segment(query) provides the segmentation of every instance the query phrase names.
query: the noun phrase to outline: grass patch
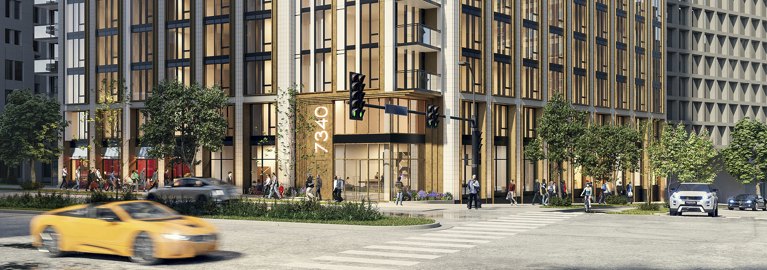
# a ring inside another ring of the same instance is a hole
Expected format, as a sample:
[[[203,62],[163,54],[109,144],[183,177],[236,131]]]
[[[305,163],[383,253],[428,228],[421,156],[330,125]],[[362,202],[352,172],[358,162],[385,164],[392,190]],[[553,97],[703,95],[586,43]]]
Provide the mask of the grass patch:
[[[402,217],[386,216],[380,219],[374,220],[329,220],[307,219],[296,219],[274,218],[259,216],[229,216],[216,215],[212,216],[203,216],[204,218],[219,219],[244,220],[262,221],[283,222],[306,223],[332,224],[351,225],[380,226],[406,226],[432,224],[436,221],[432,219],[417,217]]]

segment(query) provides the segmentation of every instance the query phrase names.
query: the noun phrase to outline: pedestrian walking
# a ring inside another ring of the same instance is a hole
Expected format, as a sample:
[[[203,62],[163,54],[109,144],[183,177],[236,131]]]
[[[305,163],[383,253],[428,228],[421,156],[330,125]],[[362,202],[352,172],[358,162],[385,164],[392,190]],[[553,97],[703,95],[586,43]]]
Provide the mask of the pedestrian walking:
[[[557,195],[557,187],[554,181],[550,181],[549,184],[549,202],[552,197],[556,197]]]
[[[318,200],[322,201],[322,180],[319,174],[316,178],[315,181],[315,185],[316,193]]]
[[[473,203],[476,210],[479,206],[479,200],[477,196],[477,194],[479,190],[480,185],[477,179],[476,180],[476,175],[473,175],[471,180],[469,181],[467,185],[469,197],[467,204],[468,209],[472,209],[472,203]]]
[[[92,185],[95,180],[95,169],[91,168],[88,173],[87,177],[86,190],[89,191],[93,191],[93,187]]]
[[[547,186],[547,182],[543,179],[540,184],[538,192],[541,197],[542,203],[544,205],[548,205],[548,197]]]
[[[278,178],[275,173],[272,173],[271,179],[272,177],[272,191],[274,195],[277,199],[282,199],[282,193],[281,189],[283,189],[283,188],[278,179]]]
[[[339,202],[343,202],[342,193],[344,187],[344,183],[342,179],[341,178],[336,176],[336,177],[333,182],[333,197],[334,201]]]
[[[137,171],[135,170],[133,170],[130,177],[131,181],[130,190],[132,193],[134,190],[135,185],[140,184],[139,181],[140,177]],[[138,187],[135,187],[136,191],[138,191]]]
[[[516,199],[515,200],[516,194],[515,196],[516,186],[515,181],[512,179],[508,187],[507,200],[509,200],[511,205],[515,205],[514,206],[518,205]]]
[[[315,186],[313,179],[310,174],[310,176],[307,179],[306,184],[305,182],[306,195],[309,200],[312,201],[316,198],[315,197],[313,189]]]
[[[398,177],[397,181],[395,184],[396,194],[395,205],[402,205],[403,197],[403,190],[404,186],[401,180],[401,177]]]
[[[267,198],[271,199],[272,191],[271,189],[272,185],[272,181],[270,176],[268,175],[267,175],[264,186],[264,197]]]
[[[102,191],[104,190],[104,182],[102,176],[102,175],[99,169],[96,169],[96,170],[95,174],[97,183],[96,184],[98,189]]]
[[[62,171],[62,180],[60,184],[59,189],[67,189],[68,187],[67,177],[68,175],[66,168],[63,168]]]
[[[71,189],[76,189],[78,192],[80,189],[80,181],[81,175],[80,168],[76,168],[74,174],[75,172],[75,186]]]
[[[139,189],[144,190],[146,190],[146,169],[142,169],[142,170],[139,176]]]
[[[116,188],[116,179],[115,175],[117,174],[116,170],[112,170],[114,171],[110,172],[108,179],[109,185],[109,187],[113,192]]]
[[[631,198],[633,198],[633,187],[631,182],[628,182],[628,184],[626,188],[626,194],[628,201],[631,201]]]
[[[580,196],[584,198],[584,204],[585,210],[586,212],[590,212],[591,206],[591,202],[592,190],[591,183],[587,183]]]
[[[227,175],[227,179],[226,180],[228,184],[234,185],[235,183],[234,184],[233,174],[230,170]]]
[[[606,196],[608,195],[609,191],[608,187],[606,182],[603,182],[601,189],[602,192],[600,198],[599,196],[599,200],[598,204],[605,204],[606,202]]]
[[[534,182],[533,192],[534,196],[532,200],[532,205],[535,205],[536,199],[540,199],[541,204],[543,204],[543,199],[538,197],[540,197],[540,191],[539,193],[540,188],[540,184],[538,180],[536,179]]]

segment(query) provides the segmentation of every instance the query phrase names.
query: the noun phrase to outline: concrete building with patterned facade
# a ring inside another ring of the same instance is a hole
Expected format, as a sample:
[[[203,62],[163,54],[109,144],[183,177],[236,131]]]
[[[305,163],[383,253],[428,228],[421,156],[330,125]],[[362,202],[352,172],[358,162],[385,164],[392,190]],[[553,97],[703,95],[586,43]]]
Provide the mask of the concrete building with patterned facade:
[[[171,79],[220,86],[232,98],[225,114],[230,124],[222,152],[197,154],[202,163],[191,170],[193,174],[222,178],[233,170],[236,184],[246,190],[264,180],[263,174],[276,172],[285,184],[302,187],[307,173],[325,178],[323,192],[328,197],[334,175],[347,179],[345,196],[352,199],[390,200],[397,177],[412,191],[462,194],[461,184],[470,177],[471,142],[468,123],[444,119],[437,129],[427,129],[423,115],[396,116],[368,108],[363,122],[348,120],[348,73],[365,73],[367,104],[396,104],[420,111],[435,103],[445,115],[469,117],[474,100],[478,107],[483,146],[479,171],[482,187],[481,197],[494,202],[502,201],[510,181],[515,183],[519,194],[529,201],[535,179],[549,179],[547,162],[528,162],[523,155],[523,145],[536,136],[536,126],[545,105],[554,94],[563,94],[576,108],[587,112],[591,123],[628,125],[655,124],[665,119],[665,1],[633,0],[606,1],[557,0],[493,1],[465,0],[280,0],[62,0],[60,9],[65,39],[61,98],[66,119],[72,121],[63,144],[66,150],[59,163],[72,170],[92,165],[105,171],[115,168],[124,174],[133,169],[172,178],[190,170],[163,160],[154,160],[145,155],[146,146],[139,142],[142,104],[158,81]],[[120,150],[108,145],[86,148],[96,123],[82,121],[94,113],[100,95],[111,94],[93,90],[104,77],[124,81],[130,93],[131,104],[123,108],[122,128],[104,135],[128,141]],[[616,174],[620,184],[633,182],[638,199],[662,186],[643,166],[640,172]],[[278,114],[275,109],[290,102],[283,95],[293,86],[298,86],[299,114],[308,116],[308,130],[300,129],[287,114]],[[568,166],[565,177],[570,194],[579,192],[587,178]],[[282,170],[279,161],[296,162],[295,170]]]
[[[691,1],[668,0],[667,5],[667,64],[668,108],[667,119],[669,123],[681,123],[687,126],[690,131],[700,133],[707,130],[716,147],[722,149],[731,142],[731,134],[736,123],[743,118],[751,118],[767,123],[767,2],[762,0],[708,1],[695,0]],[[723,171],[718,176],[715,182],[723,193],[722,198],[754,190],[754,184],[745,186],[736,182],[732,176]]]

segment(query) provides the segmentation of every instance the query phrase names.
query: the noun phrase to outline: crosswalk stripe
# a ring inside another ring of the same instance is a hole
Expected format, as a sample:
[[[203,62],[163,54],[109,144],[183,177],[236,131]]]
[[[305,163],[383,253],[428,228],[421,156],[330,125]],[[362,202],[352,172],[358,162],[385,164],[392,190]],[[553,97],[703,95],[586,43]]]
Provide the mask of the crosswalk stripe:
[[[531,226],[543,226],[552,224],[554,223],[538,222],[528,222],[522,221],[502,220],[486,220],[488,221],[478,222],[480,224],[499,224],[510,225]]]
[[[393,250],[400,251],[415,251],[420,252],[443,253],[455,253],[461,250],[449,249],[427,248],[410,247],[402,246],[392,246],[374,245],[363,247],[369,249]]]
[[[534,223],[551,224],[556,223],[561,221],[540,220],[530,219],[521,219],[503,218],[499,218],[497,219],[489,220],[485,220],[487,223],[487,221],[496,222],[508,222],[529,223]]]
[[[470,243],[489,243],[490,241],[485,240],[465,239],[453,239],[439,238],[419,237],[409,237],[408,240],[421,240],[426,241],[445,242],[449,242]]]
[[[390,252],[370,251],[358,250],[348,250],[340,253],[346,254],[359,255],[368,255],[373,256],[390,257],[403,258],[424,259],[435,259],[441,257],[440,255],[418,254]]]
[[[313,263],[303,262],[295,262],[287,265],[286,266],[293,268],[315,269],[330,270],[384,270],[385,268],[362,267],[360,266],[350,266],[340,265],[324,264],[312,262]]]
[[[452,229],[465,230],[485,231],[492,232],[522,232],[527,231],[532,229],[534,228],[518,228],[496,227],[481,227],[471,226],[468,226],[464,227],[455,227]]]
[[[465,230],[460,230],[462,229],[457,230],[453,228],[454,229],[444,230],[439,232],[446,233],[462,233],[466,234],[485,235],[491,235],[508,236],[512,236],[517,234],[518,233],[510,232],[491,232],[485,231]]]
[[[501,219],[523,219],[538,220],[557,221],[565,220],[570,218],[572,217],[543,217],[529,216],[511,215],[513,216],[499,217]]]
[[[338,262],[348,262],[357,263],[378,264],[385,265],[404,266],[412,266],[417,264],[421,262],[415,261],[389,260],[390,259],[375,259],[354,257],[334,256],[321,256],[313,259],[316,260],[329,261]]]
[[[519,215],[538,216],[565,216],[569,217],[581,215],[581,213],[561,213],[543,212],[528,212],[524,213],[517,214]]]
[[[495,236],[479,235],[457,234],[444,233],[434,232],[436,233],[432,233],[422,234],[422,236],[436,237],[447,238],[459,238],[478,239],[486,239],[490,240],[501,239],[504,237]]]
[[[486,222],[481,222],[470,224],[465,224],[464,226],[490,227],[494,227],[509,228],[513,227],[520,228],[530,228],[528,229],[537,228],[545,225],[547,224],[524,224],[508,222],[500,222],[484,221]]]
[[[474,245],[465,244],[449,243],[440,243],[428,242],[406,241],[390,241],[385,243],[389,244],[408,245],[418,246],[439,247],[463,248],[471,248],[476,246]]]

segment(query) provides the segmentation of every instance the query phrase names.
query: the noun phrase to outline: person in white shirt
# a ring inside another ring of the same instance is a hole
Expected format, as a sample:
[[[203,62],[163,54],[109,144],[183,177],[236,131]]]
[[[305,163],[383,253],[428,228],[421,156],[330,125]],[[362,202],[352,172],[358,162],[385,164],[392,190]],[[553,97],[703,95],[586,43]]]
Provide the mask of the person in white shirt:
[[[60,184],[59,189],[65,189],[68,187],[67,178],[68,174],[66,168],[63,168],[62,171],[62,180]]]
[[[269,198],[271,198],[271,190],[272,182],[271,178],[267,175],[264,186],[264,191],[263,189],[264,195],[264,197]]]
[[[468,209],[472,209],[472,202],[474,203],[474,207],[476,210],[479,206],[479,200],[477,195],[479,190],[480,185],[477,179],[476,180],[476,175],[473,175],[471,180],[469,181],[467,185],[469,196],[468,202],[467,203]]]

